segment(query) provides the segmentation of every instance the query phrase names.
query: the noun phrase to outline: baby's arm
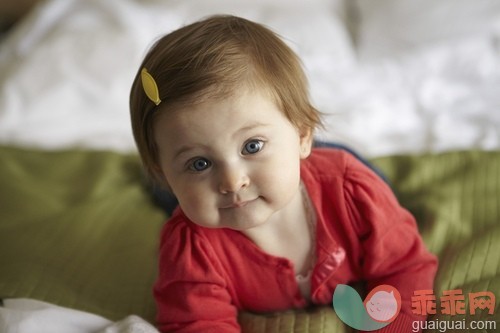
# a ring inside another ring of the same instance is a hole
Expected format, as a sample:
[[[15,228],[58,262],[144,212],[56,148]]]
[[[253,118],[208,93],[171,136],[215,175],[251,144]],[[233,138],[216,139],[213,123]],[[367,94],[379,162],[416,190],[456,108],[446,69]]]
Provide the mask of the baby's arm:
[[[214,332],[231,333],[240,332],[240,328],[237,322],[237,309],[231,302],[231,297],[226,287],[225,282],[215,268],[214,259],[206,245],[189,227],[170,221],[164,231],[160,253],[159,276],[154,291],[157,307],[157,326],[161,332]]]
[[[404,332],[412,330],[412,322],[418,320],[425,320],[425,316],[418,316],[412,313],[411,300],[414,291],[421,290],[432,290],[437,267],[437,258],[427,251],[420,235],[414,218],[406,209],[402,208],[389,187],[377,176],[363,166],[358,165],[354,161],[355,165],[348,172],[346,184],[347,199],[361,245],[363,256],[360,263],[363,276],[367,283],[368,291],[379,285],[386,284],[393,286],[400,292],[402,299],[401,311],[396,320],[379,332]]]

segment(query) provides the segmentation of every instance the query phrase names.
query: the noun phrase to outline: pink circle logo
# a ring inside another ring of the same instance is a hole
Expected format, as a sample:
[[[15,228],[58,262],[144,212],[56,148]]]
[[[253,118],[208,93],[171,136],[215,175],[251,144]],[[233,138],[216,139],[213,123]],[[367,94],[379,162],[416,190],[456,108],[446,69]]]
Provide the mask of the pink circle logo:
[[[401,297],[399,291],[395,288],[389,285],[380,285],[373,289],[365,298],[364,305],[369,316],[374,320],[378,322],[390,323],[396,318],[400,311],[401,307]]]

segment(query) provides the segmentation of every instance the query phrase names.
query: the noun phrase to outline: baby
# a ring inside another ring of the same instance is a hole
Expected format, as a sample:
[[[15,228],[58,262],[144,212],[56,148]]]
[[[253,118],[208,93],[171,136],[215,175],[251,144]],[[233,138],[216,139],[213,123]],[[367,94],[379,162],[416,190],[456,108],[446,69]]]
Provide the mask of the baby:
[[[267,312],[331,304],[336,285],[364,281],[368,289],[387,283],[400,291],[402,300],[401,313],[384,331],[404,332],[412,330],[412,320],[423,320],[411,313],[411,296],[415,290],[432,289],[437,265],[436,258],[425,249],[412,215],[400,206],[390,189],[378,176],[352,155],[342,150],[327,148],[312,148],[314,129],[321,125],[320,113],[310,104],[306,78],[296,55],[277,35],[262,25],[235,16],[214,16],[181,28],[161,38],[147,54],[133,83],[130,102],[133,131],[142,161],[151,178],[175,195],[179,205],[162,231],[158,279],[154,291],[158,309],[157,322],[160,331],[193,332],[239,332],[238,311]]]

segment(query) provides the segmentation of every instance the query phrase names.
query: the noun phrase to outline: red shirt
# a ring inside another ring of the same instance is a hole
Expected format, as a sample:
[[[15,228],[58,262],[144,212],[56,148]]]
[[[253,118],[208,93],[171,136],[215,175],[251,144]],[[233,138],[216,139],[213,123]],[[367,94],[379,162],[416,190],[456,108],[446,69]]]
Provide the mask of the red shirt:
[[[316,213],[316,256],[311,281],[311,301],[315,304],[332,304],[332,296],[337,284],[347,284],[358,281],[366,281],[368,290],[382,284],[389,284],[399,290],[403,301],[400,313],[394,322],[378,332],[407,332],[412,330],[412,321],[424,319],[411,313],[411,297],[415,290],[432,289],[437,266],[437,259],[425,249],[412,214],[399,205],[390,188],[374,173],[351,155],[342,150],[329,149],[314,149],[310,157],[301,163],[301,178],[309,195]],[[228,229],[208,229],[192,223],[178,207],[162,232],[159,268],[159,275],[154,291],[158,309],[157,320],[160,331],[203,332],[240,332],[237,317],[238,311],[242,310],[260,313],[305,307],[307,303],[300,293],[292,263],[287,259],[273,256],[264,252],[240,232]]]

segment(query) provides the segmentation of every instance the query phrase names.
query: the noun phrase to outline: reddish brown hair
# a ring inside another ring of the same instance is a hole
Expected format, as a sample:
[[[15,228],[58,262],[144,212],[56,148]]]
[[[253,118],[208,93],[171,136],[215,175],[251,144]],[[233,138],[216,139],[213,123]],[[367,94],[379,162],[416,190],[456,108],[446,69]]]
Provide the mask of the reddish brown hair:
[[[272,31],[260,24],[242,18],[231,16],[213,16],[201,21],[185,26],[166,35],[157,41],[149,51],[139,69],[132,86],[130,97],[130,108],[133,133],[142,160],[148,174],[157,180],[162,180],[153,132],[154,115],[163,112],[201,102],[205,100],[226,98],[239,88],[244,87],[256,88],[268,93],[280,109],[297,129],[313,131],[320,123],[320,113],[310,104],[307,81],[299,60],[295,53]],[[146,95],[142,86],[140,73],[143,68],[147,69],[157,83],[161,102],[157,107]]]

